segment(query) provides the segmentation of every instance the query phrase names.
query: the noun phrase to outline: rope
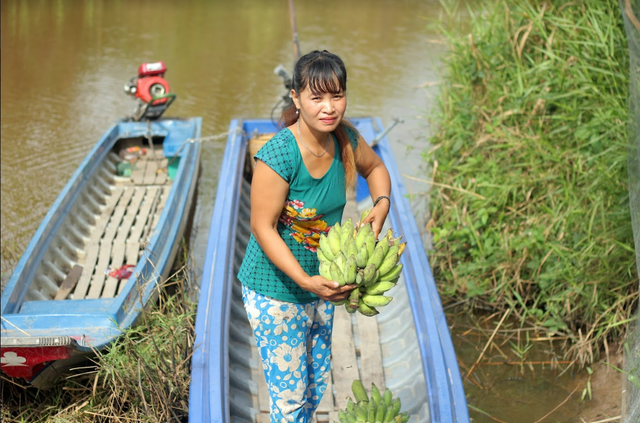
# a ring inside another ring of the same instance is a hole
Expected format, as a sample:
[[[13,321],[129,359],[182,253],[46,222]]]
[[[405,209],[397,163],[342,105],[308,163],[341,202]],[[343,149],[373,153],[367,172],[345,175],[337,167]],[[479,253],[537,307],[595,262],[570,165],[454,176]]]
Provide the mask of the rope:
[[[167,164],[167,169],[179,155],[184,146],[190,143],[200,142],[200,143],[219,140],[227,137],[232,133],[244,135],[244,131],[239,127],[232,130],[208,136],[196,138],[190,138],[183,141],[178,149],[171,158]]]
[[[244,132],[241,128],[237,128],[232,130],[213,135],[203,137],[195,138],[191,138],[184,141],[183,145],[189,142],[193,143],[194,142],[204,142],[213,141],[225,138],[229,135],[233,133],[240,134],[244,134]]]

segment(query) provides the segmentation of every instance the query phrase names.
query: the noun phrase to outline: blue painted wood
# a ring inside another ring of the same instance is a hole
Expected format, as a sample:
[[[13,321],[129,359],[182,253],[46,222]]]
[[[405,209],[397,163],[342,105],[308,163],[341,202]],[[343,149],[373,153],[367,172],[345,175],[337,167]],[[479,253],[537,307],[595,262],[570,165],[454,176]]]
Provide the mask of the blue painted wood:
[[[209,234],[209,238],[201,283],[196,320],[196,328],[190,387],[190,403],[189,422],[229,422],[228,385],[229,322],[233,251],[235,225],[244,159],[247,143],[246,138],[236,130],[246,128],[239,120],[232,120],[229,128],[230,133],[222,162]]]
[[[229,349],[229,313],[233,272],[234,231],[238,212],[238,202],[248,136],[254,132],[263,133],[276,132],[279,128],[269,120],[233,120],[230,124],[230,132],[223,160],[211,224],[195,327],[196,337],[191,376],[189,423],[230,422],[229,397],[229,354],[234,354]],[[389,216],[394,231],[405,236],[407,247],[403,256],[404,272],[418,338],[429,399],[429,409],[432,423],[468,423],[469,419],[462,382],[445,316],[416,222],[406,198],[401,176],[387,140],[384,136],[375,150],[382,158],[390,172],[392,183],[392,205]],[[369,143],[383,128],[379,118],[359,118],[351,120]],[[357,193],[358,201],[369,197],[365,180],[360,179]],[[245,136],[238,135],[240,129]]]
[[[157,280],[171,268],[180,241],[179,236],[184,230],[197,183],[197,176],[199,172],[201,143],[187,141],[199,138],[202,120],[197,117],[188,119],[167,119],[152,122],[148,128],[147,123],[120,121],[107,130],[78,167],[46,215],[20,260],[2,294],[1,306],[2,322],[2,337],[20,337],[28,333],[31,337],[86,334],[91,341],[92,348],[98,350],[110,343],[137,320],[142,304],[146,305],[152,296],[157,294]],[[135,270],[118,296],[110,299],[31,301],[24,300],[37,268],[69,211],[83,191],[111,149],[119,139],[145,136],[149,130],[154,137],[165,137],[174,152],[180,150],[181,160],[166,203],[153,235]],[[81,343],[79,347],[81,351],[90,352],[91,348]],[[139,281],[147,281],[142,290],[138,289]]]

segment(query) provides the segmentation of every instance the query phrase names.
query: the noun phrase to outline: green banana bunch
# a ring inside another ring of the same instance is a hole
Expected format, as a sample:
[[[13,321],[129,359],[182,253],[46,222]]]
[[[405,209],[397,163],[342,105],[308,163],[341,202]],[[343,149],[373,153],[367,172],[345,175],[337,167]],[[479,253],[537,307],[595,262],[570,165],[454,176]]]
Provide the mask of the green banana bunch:
[[[407,423],[410,415],[406,412],[401,412],[401,402],[399,398],[394,399],[391,391],[387,387],[382,394],[378,388],[373,382],[370,391],[370,395],[368,395],[361,381],[357,379],[352,382],[352,390],[355,401],[348,397],[346,409],[338,411],[338,418],[340,423]]]
[[[402,273],[403,265],[399,262],[407,243],[400,243],[401,237],[395,237],[392,229],[388,230],[384,237],[377,242],[370,223],[364,224],[363,221],[370,211],[365,211],[362,215],[360,222],[355,225],[352,219],[348,219],[344,224],[336,223],[327,233],[320,236],[317,252],[319,263],[319,273],[327,279],[336,281],[342,286],[355,284],[355,288],[345,300],[333,304],[338,305],[344,305],[349,313],[353,313],[357,311],[366,316],[374,316],[380,313],[377,308],[384,307],[392,301],[392,297],[384,294],[395,286]]]

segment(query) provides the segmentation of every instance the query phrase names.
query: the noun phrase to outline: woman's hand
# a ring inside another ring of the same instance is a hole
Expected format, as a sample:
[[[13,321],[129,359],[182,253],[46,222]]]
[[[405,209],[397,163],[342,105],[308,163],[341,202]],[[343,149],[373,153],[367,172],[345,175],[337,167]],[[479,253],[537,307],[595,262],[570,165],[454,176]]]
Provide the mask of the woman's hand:
[[[389,211],[390,205],[388,200],[382,199],[376,206],[372,208],[368,215],[367,215],[363,221],[363,224],[371,223],[372,229],[376,239],[377,240],[385,221]]]
[[[329,280],[319,275],[312,276],[302,285],[302,288],[317,295],[320,299],[336,302],[343,300],[349,295],[352,290],[356,288],[356,285],[348,285],[340,286],[338,282]]]

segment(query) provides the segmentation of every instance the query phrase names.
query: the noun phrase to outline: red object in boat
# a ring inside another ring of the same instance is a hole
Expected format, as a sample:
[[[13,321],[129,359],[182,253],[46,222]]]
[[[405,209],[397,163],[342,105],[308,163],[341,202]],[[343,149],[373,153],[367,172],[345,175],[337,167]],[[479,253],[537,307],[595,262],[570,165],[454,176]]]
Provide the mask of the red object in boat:
[[[158,62],[144,63],[139,66],[138,71],[138,76],[139,78],[151,76],[158,76],[163,77],[166,71],[166,67],[163,61]]]
[[[153,105],[164,104],[168,100],[164,96],[170,93],[169,83],[164,79],[164,75],[167,69],[163,61],[140,64],[138,71],[138,76],[133,78],[125,86],[125,92],[138,98],[145,103],[152,103]],[[156,99],[156,97],[161,97]]]
[[[5,348],[1,348],[0,366],[3,372],[9,376],[23,378],[30,380],[42,370],[49,362],[66,359],[70,358],[72,351],[66,346],[42,346],[44,347],[16,348],[9,347]]]
[[[119,280],[124,279],[128,279],[132,274],[133,270],[135,267],[135,265],[124,265],[120,267],[120,268],[112,270],[113,271],[109,272],[109,276],[113,277]]]
[[[169,84],[164,78],[157,76],[151,76],[137,79],[137,84],[136,97],[140,98],[143,102],[148,103],[152,101],[156,97],[163,96],[169,93]],[[157,100],[158,103],[166,102],[167,98],[162,98]]]

